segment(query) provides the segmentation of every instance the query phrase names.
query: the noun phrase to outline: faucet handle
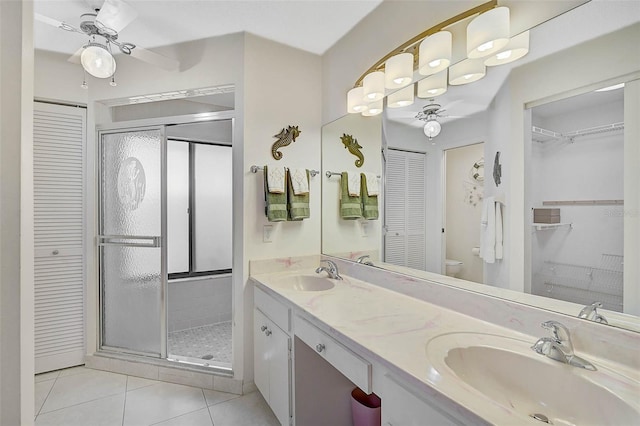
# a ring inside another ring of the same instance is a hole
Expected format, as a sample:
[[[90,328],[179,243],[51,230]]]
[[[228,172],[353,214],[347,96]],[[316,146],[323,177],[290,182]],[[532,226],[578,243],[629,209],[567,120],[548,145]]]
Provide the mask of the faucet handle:
[[[603,302],[595,302],[590,305],[588,305],[582,308],[578,315],[579,318],[587,319],[598,323],[609,324],[605,317],[601,314],[597,312],[597,308],[603,308]]]
[[[552,336],[558,343],[565,342],[571,342],[570,335],[568,328],[562,324],[556,321],[551,320],[542,323],[541,326],[551,332]]]

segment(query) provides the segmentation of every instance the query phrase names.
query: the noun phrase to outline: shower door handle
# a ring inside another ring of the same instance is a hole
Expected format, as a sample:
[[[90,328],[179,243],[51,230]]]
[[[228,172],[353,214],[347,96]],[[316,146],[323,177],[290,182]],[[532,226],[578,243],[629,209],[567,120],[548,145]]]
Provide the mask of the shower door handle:
[[[162,237],[158,236],[133,236],[111,235],[98,235],[98,246],[116,245],[120,246],[143,247],[157,248],[162,246]]]

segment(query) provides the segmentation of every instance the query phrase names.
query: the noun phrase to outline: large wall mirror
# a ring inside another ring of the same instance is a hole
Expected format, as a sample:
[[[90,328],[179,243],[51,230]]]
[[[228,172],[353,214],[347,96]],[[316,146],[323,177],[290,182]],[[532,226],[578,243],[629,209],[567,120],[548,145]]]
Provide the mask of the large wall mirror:
[[[640,36],[640,24],[637,16],[596,35],[589,31],[598,6],[590,2],[531,29],[530,54],[520,62],[490,69],[485,78],[467,86],[449,86],[447,92],[435,98],[417,98],[413,106],[386,109],[379,117],[364,117],[353,113],[323,127],[323,198],[322,253],[396,271],[575,316],[587,305],[601,301],[600,311],[610,325],[640,331],[640,279],[637,268],[623,263],[640,259],[638,200],[640,189],[640,167],[626,158],[637,151],[638,125],[628,118],[640,116],[640,58],[635,40]],[[380,176],[379,215],[378,220],[344,220],[340,216],[341,171],[368,171]],[[366,155],[365,166],[357,169],[340,138],[344,134],[356,135]],[[430,140],[416,115],[426,107],[437,109],[441,132]],[[487,238],[486,224],[498,214],[502,229],[491,229]],[[573,28],[569,42],[565,36],[567,26]]]

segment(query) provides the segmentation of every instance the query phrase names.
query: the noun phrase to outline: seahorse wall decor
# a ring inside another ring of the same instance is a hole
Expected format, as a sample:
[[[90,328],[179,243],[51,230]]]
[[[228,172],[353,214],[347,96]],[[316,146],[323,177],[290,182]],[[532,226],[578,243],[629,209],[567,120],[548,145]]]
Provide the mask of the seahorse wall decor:
[[[293,142],[295,142],[297,137],[299,136],[301,132],[298,128],[298,126],[288,126],[286,129],[284,128],[276,135],[273,136],[279,139],[272,145],[271,151],[272,155],[275,160],[280,160],[283,155],[278,149],[289,145]]]
[[[356,139],[351,135],[343,134],[341,140],[345,147],[352,154],[358,158],[355,162],[356,167],[361,167],[364,163],[364,156],[360,150],[364,147],[359,145]]]

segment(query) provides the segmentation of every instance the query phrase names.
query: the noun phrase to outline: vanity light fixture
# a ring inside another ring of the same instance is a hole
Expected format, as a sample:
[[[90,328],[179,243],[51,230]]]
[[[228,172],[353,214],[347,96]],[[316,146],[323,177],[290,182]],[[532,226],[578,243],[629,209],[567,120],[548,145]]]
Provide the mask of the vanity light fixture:
[[[403,88],[411,83],[413,79],[413,65],[414,59],[412,53],[400,53],[388,59],[385,63],[385,88],[392,89]]]
[[[363,117],[364,116],[373,116],[381,114],[383,111],[383,99],[376,101],[368,105],[368,109],[362,112]]]
[[[91,40],[84,48],[81,55],[81,63],[85,71],[97,78],[109,78],[116,72],[116,62],[107,45],[102,44]]]
[[[471,83],[479,80],[486,75],[486,67],[484,64],[482,59],[466,59],[450,67],[449,72],[449,85],[462,85]]]
[[[363,99],[366,102],[371,102],[379,100],[383,98],[385,93],[385,73],[381,71],[377,71],[369,74],[364,78],[363,83],[364,96]]]
[[[420,98],[433,98],[440,95],[444,94],[447,90],[448,87],[447,82],[447,74],[448,76],[447,68],[435,74],[421,80],[417,84],[417,96]]]
[[[409,86],[388,95],[387,100],[387,107],[392,108],[398,108],[408,106],[414,103],[414,85]]]
[[[362,86],[351,89],[348,93],[347,99],[348,113],[361,113],[367,111],[368,107],[364,99],[364,88]]]
[[[452,52],[452,34],[447,31],[440,31],[422,40],[420,44],[419,49],[419,66],[418,70],[420,74],[426,76],[434,74],[446,69],[450,64]]]
[[[510,32],[510,15],[508,7],[498,7],[479,15],[470,22],[467,28],[467,57],[473,59],[486,57],[501,50],[509,42]]]
[[[506,46],[498,52],[486,58],[484,64],[487,66],[495,66],[509,63],[519,59],[526,55],[529,51],[529,42],[530,36],[529,31],[526,31],[510,39]]]

